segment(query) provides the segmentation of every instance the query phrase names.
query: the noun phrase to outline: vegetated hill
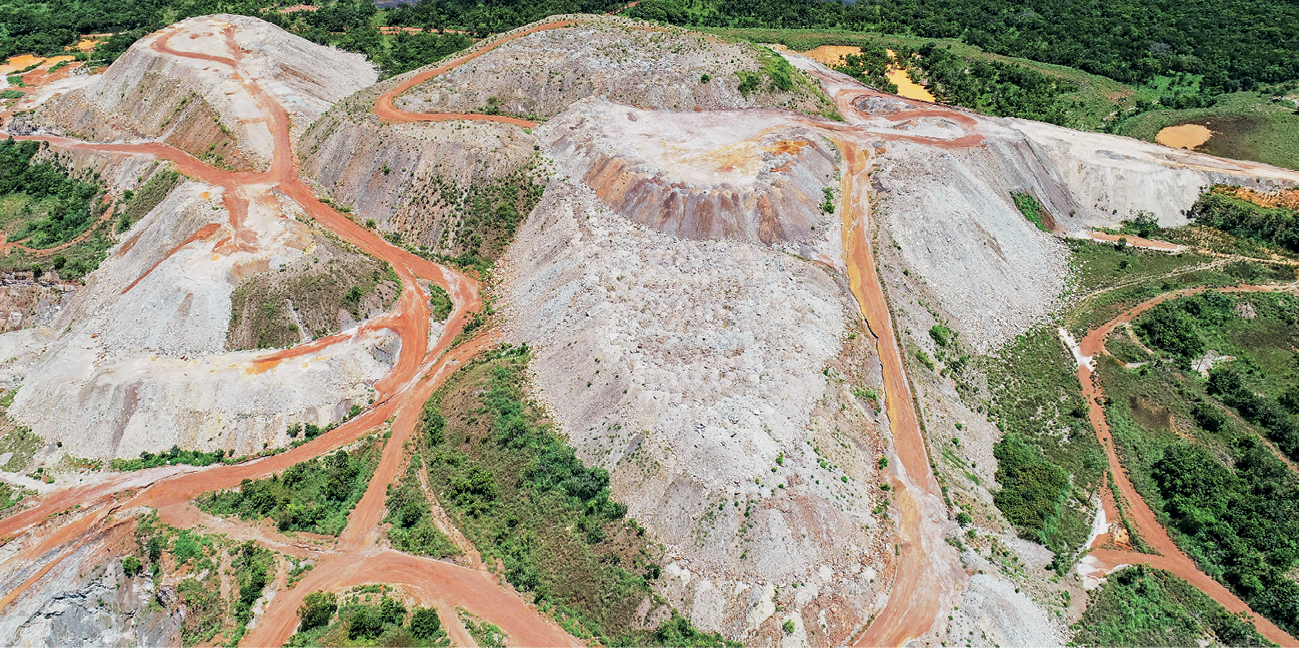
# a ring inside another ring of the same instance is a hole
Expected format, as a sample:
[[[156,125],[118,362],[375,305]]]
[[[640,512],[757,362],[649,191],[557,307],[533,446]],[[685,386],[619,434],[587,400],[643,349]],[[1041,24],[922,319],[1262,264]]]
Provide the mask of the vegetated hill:
[[[761,107],[779,107],[819,114],[835,110],[818,85],[768,50],[743,43],[726,43],[671,28],[649,27],[613,16],[554,16],[579,22],[575,26],[529,34],[494,47],[497,41],[530,30],[530,26],[479,43],[469,51],[496,48],[395,98],[395,106],[409,112],[466,112],[547,120],[581,98],[597,96],[650,109],[689,110]],[[421,71],[417,70],[380,83],[342,101],[316,122],[302,140],[303,170],[340,200],[405,242],[443,254],[497,258],[522,218],[535,204],[538,184],[537,143],[530,133],[511,125],[482,122],[443,122],[384,126],[371,110],[377,97]],[[501,212],[501,201],[512,203]]]

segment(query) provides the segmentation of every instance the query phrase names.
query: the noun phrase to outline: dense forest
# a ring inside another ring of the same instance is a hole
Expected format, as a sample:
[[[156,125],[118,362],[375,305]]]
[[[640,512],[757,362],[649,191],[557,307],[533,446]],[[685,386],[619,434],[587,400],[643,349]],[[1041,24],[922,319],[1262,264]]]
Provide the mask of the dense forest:
[[[625,13],[631,16],[693,26],[839,29],[913,35],[928,38],[957,38],[991,52],[1077,68],[1128,83],[1142,83],[1156,76],[1181,72],[1204,75],[1203,88],[1228,92],[1299,78],[1299,5],[1261,0],[1207,0],[1201,3],[1154,3],[1137,0],[1057,2],[1046,0],[884,0],[846,4],[819,0],[645,0]]]
[[[1039,0],[930,0],[886,0],[846,3],[829,0],[643,0],[624,15],[690,26],[840,29],[913,35],[930,38],[957,38],[988,51],[1073,67],[1128,83],[1148,82],[1157,75],[1202,74],[1201,88],[1209,94],[1252,89],[1259,84],[1299,79],[1299,5],[1258,0],[1207,0],[1202,3],[1154,3],[1129,0],[1101,4],[1098,0],[1062,3]],[[0,3],[0,57],[26,52],[53,53],[74,42],[80,33],[129,32],[111,48],[120,52],[133,39],[181,18],[220,12],[256,15],[301,33],[331,34],[340,46],[374,55],[379,37],[370,24],[376,9],[368,0],[324,2],[321,11],[282,14],[274,10],[288,1],[250,0],[6,0]],[[553,14],[575,12],[604,13],[626,5],[620,0],[425,0],[385,10],[386,25],[467,31],[477,35],[506,31]],[[376,61],[389,74],[403,67],[400,55],[389,61]],[[353,38],[337,39],[341,32],[359,31]]]

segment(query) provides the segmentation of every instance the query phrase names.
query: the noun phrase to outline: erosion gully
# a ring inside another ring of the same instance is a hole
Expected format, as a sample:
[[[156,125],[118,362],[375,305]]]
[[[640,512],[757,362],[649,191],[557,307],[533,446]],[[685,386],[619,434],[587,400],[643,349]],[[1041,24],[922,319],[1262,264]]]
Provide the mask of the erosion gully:
[[[307,593],[379,582],[399,585],[438,608],[456,645],[474,645],[453,611],[461,606],[498,625],[520,645],[574,645],[578,643],[489,573],[381,548],[377,537],[387,486],[402,472],[404,443],[412,437],[424,402],[455,368],[499,339],[492,329],[453,350],[447,348],[481,304],[477,283],[470,277],[397,248],[318,200],[298,175],[292,159],[287,112],[246,73],[242,84],[257,101],[275,139],[271,167],[263,173],[236,173],[213,168],[184,152],[161,143],[95,144],[55,137],[32,137],[60,147],[152,155],[172,162],[182,173],[222,188],[233,234],[213,246],[219,250],[253,249],[255,238],[240,229],[248,206],[237,190],[242,187],[273,184],[304,208],[313,219],[366,252],[393,265],[401,279],[403,291],[392,313],[366,322],[367,329],[391,329],[402,338],[402,350],[396,367],[375,386],[380,396],[369,410],[310,442],[277,455],[236,465],[202,468],[162,468],[115,476],[100,483],[52,494],[37,506],[0,522],[0,537],[18,535],[79,504],[94,509],[21,550],[19,557],[47,562],[22,585],[0,598],[1,610],[84,543],[133,518],[114,514],[141,507],[155,508],[163,521],[181,526],[206,519],[189,501],[203,492],[237,486],[241,480],[261,478],[345,445],[391,421],[391,435],[368,488],[334,547],[326,549],[230,520],[221,523],[289,555],[315,557],[318,566],[293,588],[277,593],[244,645],[280,645],[296,630],[296,610]],[[954,550],[944,543],[946,510],[932,470],[886,298],[875,267],[869,234],[870,207],[867,174],[873,163],[873,142],[898,139],[946,149],[982,145],[983,138],[971,116],[933,104],[908,101],[909,108],[884,117],[891,122],[930,116],[950,120],[965,130],[965,136],[947,140],[881,132],[800,117],[796,120],[830,137],[843,153],[841,232],[850,289],[877,343],[883,369],[885,404],[897,460],[890,468],[899,513],[898,556],[889,601],[857,638],[858,646],[899,646],[928,632],[959,586],[960,573]],[[1145,562],[1177,573],[1235,612],[1250,608],[1200,571],[1173,545],[1124,476],[1111,444],[1105,443],[1112,468],[1144,534],[1165,557],[1095,549],[1092,555],[1116,565]],[[441,113],[412,114],[395,107],[394,100],[407,90],[527,34],[580,24],[564,19],[505,36],[431,70],[414,75],[377,99],[373,111],[385,123],[457,120],[493,121],[532,128],[534,122],[505,116]],[[422,277],[450,291],[457,308],[434,348],[427,348],[429,305],[415,278]],[[161,53],[209,61],[239,70],[242,54],[230,27],[224,32],[229,58],[176,50],[169,46],[170,33],[164,33],[152,46]],[[354,333],[336,335],[257,358],[258,372],[333,344]],[[1078,372],[1091,406],[1090,416],[1104,443],[1109,434],[1095,397],[1101,392],[1084,365]],[[1151,300],[1089,335],[1082,342],[1084,353],[1098,352],[1108,331],[1159,301]],[[855,105],[864,96],[890,96],[864,88],[838,92],[835,102],[845,114],[864,115]],[[1261,618],[1258,627],[1272,641],[1291,646],[1295,640]],[[211,237],[220,225],[213,224],[170,252]]]

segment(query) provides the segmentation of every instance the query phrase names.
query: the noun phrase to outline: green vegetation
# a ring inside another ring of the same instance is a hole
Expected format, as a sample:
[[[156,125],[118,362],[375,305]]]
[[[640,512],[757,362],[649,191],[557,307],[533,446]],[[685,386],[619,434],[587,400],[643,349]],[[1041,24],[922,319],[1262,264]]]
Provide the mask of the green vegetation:
[[[1090,502],[1107,463],[1087,417],[1087,407],[1082,398],[1073,357],[1060,340],[1053,326],[1041,326],[1011,342],[995,356],[986,360],[984,370],[993,388],[988,415],[1005,434],[993,451],[998,460],[997,480],[1003,488],[994,494],[994,502],[1025,538],[1039,541],[1056,554],[1055,568],[1062,572],[1071,565],[1090,530],[1091,519]]]
[[[157,467],[167,465],[183,465],[206,466],[223,462],[226,454],[225,450],[217,450],[209,452],[183,450],[174,445],[172,449],[166,452],[155,455],[146,451],[141,453],[139,459],[121,459],[115,458],[110,461],[110,467],[116,471],[130,471]]]
[[[477,645],[483,648],[503,648],[507,645],[509,637],[497,626],[485,621],[473,614],[462,608],[457,608],[458,617]]]
[[[200,509],[216,515],[237,515],[248,520],[274,519],[281,531],[300,531],[338,536],[347,523],[347,515],[363,495],[378,460],[383,445],[381,437],[369,436],[350,452],[343,450],[294,465],[280,474],[258,481],[244,480],[238,490],[219,491],[195,498]]]
[[[1299,395],[1292,330],[1299,317],[1299,304],[1292,295],[1262,293],[1229,294],[1207,293],[1168,301],[1137,319],[1134,326],[1157,352],[1151,363],[1132,372],[1107,359],[1099,363],[1098,374],[1108,396],[1106,414],[1119,454],[1134,486],[1169,530],[1171,536],[1205,572],[1223,582],[1260,612],[1291,633],[1299,627],[1299,586],[1286,576],[1299,558],[1295,524],[1296,476],[1261,439],[1271,437],[1283,451],[1294,428],[1290,412],[1291,394]],[[1234,360],[1218,362],[1206,378],[1183,368],[1186,357],[1210,350],[1235,356]],[[1230,415],[1235,407],[1241,417]]]
[[[1287,266],[1253,261],[1223,261],[1212,256],[1188,253],[1174,255],[1135,248],[1121,244],[1109,244],[1067,239],[1066,243],[1073,253],[1073,293],[1082,297],[1065,315],[1065,326],[1076,336],[1081,336],[1093,328],[1110,320],[1128,308],[1165,292],[1190,287],[1221,287],[1235,285],[1243,282],[1294,281],[1294,270]],[[1167,233],[1178,233],[1178,229],[1162,230],[1161,236],[1172,238]]]
[[[340,600],[335,594],[324,592],[314,592],[307,595],[298,611],[300,623],[297,631],[284,646],[336,646],[359,647],[388,646],[450,646],[435,609],[417,607],[409,613],[399,598],[388,595],[389,591],[385,585],[356,587]]]
[[[894,57],[890,55],[884,47],[874,42],[869,42],[860,46],[860,53],[844,56],[840,65],[834,68],[857,79],[863,83],[887,92],[897,93],[898,87],[887,79],[888,68],[896,63]]]
[[[409,464],[405,476],[397,487],[390,486],[386,504],[388,513],[384,520],[393,525],[387,533],[393,547],[401,551],[440,558],[462,554],[459,550],[432,521],[431,508],[420,486],[418,472],[423,468],[417,455]]]
[[[774,91],[792,92],[796,86],[796,80],[804,82],[799,85],[806,85],[804,78],[790,65],[786,59],[767,48],[761,47],[758,53],[760,67],[758,71],[739,70],[735,74],[741,79],[737,89],[746,97],[763,88],[763,78],[767,80],[767,90]]]
[[[9,208],[0,213],[0,227],[10,233],[7,240],[38,249],[49,248],[70,241],[90,228],[106,206],[100,202],[102,191],[99,186],[70,177],[67,169],[49,162],[31,162],[43,145],[35,141],[17,142],[10,138],[0,142],[0,197],[20,195],[26,198],[15,203],[5,200],[4,205],[22,205],[16,209]]]
[[[391,266],[365,254],[350,244],[322,231],[317,231],[316,247],[312,252],[283,267],[259,273],[245,279],[233,292],[231,320],[227,335],[227,347],[231,349],[281,348],[300,343],[304,338],[315,339],[341,330],[340,311],[345,311],[354,321],[362,319],[375,307],[387,309],[400,295],[400,281]]]
[[[1299,253],[1299,212],[1282,207],[1268,208],[1234,197],[1234,191],[1239,188],[1220,185],[1215,185],[1203,193],[1188,212],[1188,217],[1192,218],[1200,225],[1219,229],[1233,236],[1266,246],[1280,248],[1293,253]]]
[[[454,304],[450,296],[447,291],[439,286],[429,283],[430,305],[433,317],[437,322],[445,322],[454,309]]]
[[[180,640],[185,647],[210,642],[224,630],[227,637],[241,636],[254,608],[280,567],[281,555],[250,542],[234,544],[220,536],[209,536],[160,524],[155,513],[138,518],[132,549],[121,561],[127,577],[146,572],[155,578],[176,578],[177,609],[183,612]],[[231,577],[228,595],[222,595],[221,572]],[[150,604],[162,609],[165,599],[157,599]],[[175,613],[176,609],[164,609],[168,613]]]
[[[1150,354],[1141,346],[1133,341],[1122,329],[1118,329],[1106,340],[1106,350],[1120,360],[1127,363],[1133,363],[1144,362],[1150,360]]]
[[[22,426],[14,426],[0,438],[0,454],[12,453],[8,461],[0,466],[0,470],[8,472],[20,472],[26,470],[30,464],[35,453],[44,443],[40,437],[31,432],[30,428]],[[16,390],[11,390],[6,395],[11,399]],[[4,421],[8,422],[7,416]]]
[[[984,114],[1031,119],[1061,125],[1069,123],[1068,113],[1069,107],[1061,98],[1080,89],[1075,84],[1055,76],[1043,73],[1026,66],[1000,61],[985,61],[967,58],[928,42],[918,52],[918,57],[911,56],[910,52],[899,52],[897,60],[901,68],[910,68],[918,74],[914,74],[940,102],[967,107]]]
[[[420,426],[431,492],[439,493],[441,505],[488,563],[500,560],[506,580],[533,598],[575,636],[600,638],[601,643],[642,645],[678,641],[669,645],[721,645],[721,636],[698,633],[681,618],[649,631],[635,627],[636,609],[652,593],[647,582],[661,572],[656,551],[647,541],[642,527],[624,518],[626,507],[610,499],[609,476],[603,468],[587,468],[527,399],[523,391],[529,350],[505,347],[484,353],[457,372],[426,404]]]
[[[1042,231],[1051,231],[1045,221],[1050,218],[1045,209],[1031,194],[1020,192],[1012,192],[1011,197],[1016,206],[1027,219]]]
[[[1091,5],[1050,3],[1034,0],[1011,4],[985,0],[963,3],[922,3],[911,0],[883,0],[874,3],[796,2],[785,0],[646,0],[623,13],[629,16],[691,26],[831,30],[917,35],[927,38],[957,38],[991,52],[1073,67],[1127,83],[1152,83],[1160,76],[1183,74],[1200,75],[1199,88],[1218,92],[1252,88],[1259,83],[1280,83],[1299,78],[1299,56],[1278,34],[1299,32],[1299,12],[1260,0],[1214,0],[1208,5],[1154,4],[1126,1],[1106,7],[1103,18]]]
[[[1190,107],[1175,107],[1177,103],[1145,106],[1146,110],[1114,124],[1113,133],[1153,141],[1157,133],[1165,127],[1189,123],[1207,126],[1214,134],[1208,141],[1195,149],[1214,155],[1237,159],[1253,160],[1293,169],[1299,168],[1299,115],[1295,114],[1296,103],[1280,96],[1295,92],[1284,88],[1269,88],[1258,91],[1225,94],[1201,101],[1202,105]]]
[[[1075,633],[1071,645],[1087,647],[1118,647],[1192,646],[1207,638],[1225,646],[1267,646],[1271,644],[1261,637],[1252,625],[1233,614],[1193,586],[1166,571],[1141,566],[1127,568],[1113,574],[1097,589],[1089,594],[1089,604],[1081,620],[1072,627]]]

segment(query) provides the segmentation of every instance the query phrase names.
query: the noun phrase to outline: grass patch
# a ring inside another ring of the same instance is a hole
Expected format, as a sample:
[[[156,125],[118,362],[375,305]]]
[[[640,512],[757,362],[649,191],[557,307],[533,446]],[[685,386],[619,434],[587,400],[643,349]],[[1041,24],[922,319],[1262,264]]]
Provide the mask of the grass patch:
[[[118,216],[116,227],[118,233],[125,232],[162,202],[183,180],[183,176],[176,171],[168,170],[160,170],[152,175],[138,190],[124,192],[122,197],[123,203],[122,209]]]
[[[994,501],[1025,538],[1040,542],[1056,553],[1056,568],[1062,571],[1071,564],[1088,535],[1093,514],[1090,503],[1106,463],[1088,419],[1072,354],[1066,349],[1052,326],[1041,326],[1019,337],[985,361],[984,371],[992,388],[992,402],[987,415],[1006,434],[993,450],[999,461],[997,477],[1003,488],[994,494]]]
[[[70,241],[90,228],[106,207],[101,201],[102,189],[96,183],[73,178],[67,169],[58,164],[31,161],[43,145],[35,141],[17,142],[10,138],[0,142],[0,197],[20,193],[28,197],[17,211],[0,214],[0,220],[10,242],[19,242],[34,249],[45,249]]]
[[[355,587],[340,600],[331,593],[317,592],[308,595],[299,611],[300,627],[285,645],[286,647],[333,646],[359,647],[394,646],[442,647],[451,645],[435,609],[417,607],[408,611],[399,598],[388,595],[390,591],[384,584]]]
[[[482,619],[462,608],[457,608],[457,614],[461,623],[473,638],[476,644],[483,648],[503,648],[509,644],[509,637],[498,627]]]
[[[444,322],[454,310],[454,304],[450,296],[446,290],[434,284],[429,284],[430,304],[433,318],[438,322]]]
[[[1090,647],[1129,646],[1173,647],[1195,645],[1207,641],[1227,646],[1267,646],[1271,644],[1261,637],[1253,626],[1227,610],[1193,586],[1169,572],[1140,565],[1111,574],[1104,584],[1089,594],[1088,606],[1079,622],[1072,626],[1074,633],[1071,645]]]
[[[1114,132],[1152,142],[1162,128],[1183,124],[1202,124],[1215,133],[1207,143],[1195,149],[1214,155],[1236,159],[1252,160],[1292,169],[1299,168],[1299,115],[1295,114],[1295,103],[1283,100],[1274,100],[1273,96],[1257,92],[1240,92],[1217,96],[1208,107],[1175,110],[1169,109],[1151,110],[1119,123]]]
[[[1148,361],[1151,356],[1142,346],[1131,339],[1125,329],[1121,327],[1114,331],[1106,341],[1106,350],[1121,361],[1131,364]]]
[[[22,426],[16,426],[0,437],[0,455],[12,453],[7,462],[0,466],[0,470],[8,472],[21,472],[29,466],[35,453],[44,443],[40,437],[31,432],[30,428]],[[8,394],[17,393],[15,389]]]
[[[281,531],[299,531],[337,536],[347,524],[347,515],[363,495],[379,458],[384,440],[374,435],[364,438],[352,451],[343,450],[291,466],[281,474],[260,480],[243,480],[238,490],[216,491],[198,497],[195,502],[201,510],[216,515],[237,515],[246,520],[274,519]]]
[[[342,240],[318,231],[314,249],[288,265],[256,274],[244,280],[233,292],[231,319],[227,335],[227,349],[282,348],[296,345],[305,339],[316,339],[342,330],[345,326],[363,319],[375,309],[388,310],[401,293],[400,280],[390,266],[361,252]]]
[[[1017,192],[1012,192],[1011,196],[1014,203],[1024,216],[1039,229],[1043,231],[1050,231],[1045,222],[1044,217],[1049,218],[1045,209],[1033,196],[1027,193]]]

